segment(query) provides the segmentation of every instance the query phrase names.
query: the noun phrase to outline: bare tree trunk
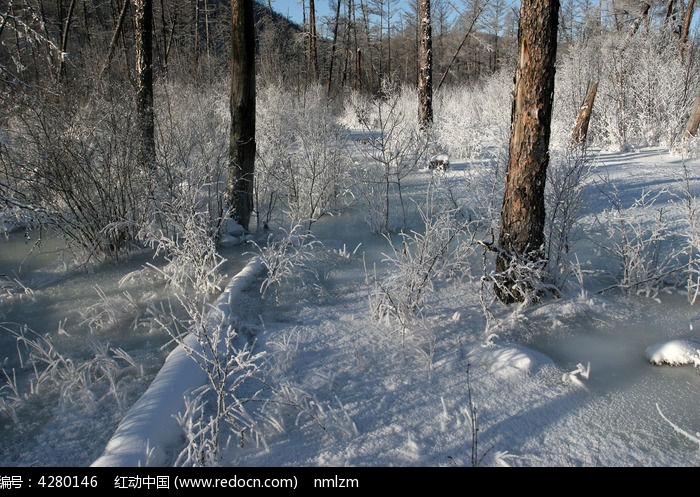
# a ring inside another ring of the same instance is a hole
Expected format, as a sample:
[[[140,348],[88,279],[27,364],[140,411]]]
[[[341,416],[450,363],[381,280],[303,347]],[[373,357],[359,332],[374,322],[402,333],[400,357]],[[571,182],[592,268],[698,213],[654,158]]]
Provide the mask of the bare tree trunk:
[[[456,60],[460,51],[470,35],[471,34],[476,22],[485,8],[482,5],[472,20],[469,27],[457,48],[451,59],[449,63],[445,69],[442,75],[437,88],[438,92],[440,90],[452,66]]]
[[[690,27],[693,15],[694,7],[695,0],[689,0],[683,22],[680,39],[680,54],[682,61],[685,57],[685,55]]]
[[[164,0],[160,0],[161,27],[161,35],[162,39],[161,46],[161,62],[163,70],[167,75],[168,43],[167,30],[166,21]]]
[[[196,66],[199,61],[199,18],[199,0],[195,0],[193,5],[194,9],[193,16],[193,41],[194,59]]]
[[[673,8],[675,1],[676,0],[667,0],[666,6],[665,10],[664,25],[667,25],[670,20],[672,19],[673,13]]]
[[[351,0],[348,0],[348,2],[346,5],[346,20],[344,24],[344,29],[343,38],[344,48],[343,52],[344,54],[343,69],[341,79],[341,87],[344,88],[348,78],[348,74],[351,55],[350,46],[350,18]]]
[[[353,87],[358,88],[360,62],[358,59],[360,56],[360,50],[358,42],[357,27],[356,10],[357,8],[354,1],[350,0],[350,20],[353,38],[353,52],[355,56],[355,60],[354,69],[355,71],[353,81]]]
[[[207,0],[204,0],[204,11],[205,33],[205,40],[206,52],[207,64],[209,65],[211,60],[210,53],[210,43],[209,20],[209,15],[208,17],[209,9]]]
[[[516,74],[511,123],[511,133],[509,147],[509,158],[501,217],[501,225],[499,237],[499,251],[496,262],[496,270],[501,280],[495,289],[500,300],[506,303],[525,300],[531,288],[526,281],[526,289],[509,270],[513,261],[536,262],[543,260],[544,229],[545,215],[544,196],[549,154],[550,127],[554,89],[559,0],[523,0],[521,4],[518,36],[519,58]]]
[[[583,102],[580,107],[572,133],[571,143],[578,146],[585,145],[592,111],[598,87],[598,81],[590,81],[588,84],[587,92]]]
[[[327,92],[330,96],[332,88],[333,69],[334,63],[337,44],[337,40],[339,21],[341,2],[343,0],[338,0],[336,8],[335,25],[334,25],[332,46],[329,66],[329,70],[327,84]]]
[[[70,2],[68,11],[62,31],[60,51],[58,63],[58,76],[59,80],[63,75],[64,67],[64,56],[67,52],[68,39],[70,27],[74,10],[75,0],[71,0]]]
[[[428,129],[431,125],[433,121],[433,116],[432,99],[433,95],[432,86],[432,41],[431,18],[431,11],[430,0],[419,0],[419,27],[420,33],[419,37],[418,64],[418,94],[419,106],[418,110],[419,124],[420,128],[424,130]]]
[[[140,141],[137,153],[138,161],[143,170],[150,173],[155,167],[154,109],[153,108],[153,59],[152,55],[153,25],[153,17],[152,0],[134,0],[135,58],[137,82],[136,97],[136,106]]]
[[[86,37],[86,41],[91,44],[90,23],[88,20],[87,3],[85,0],[82,1],[83,13],[83,26],[85,30]]]
[[[231,55],[231,98],[230,103],[231,123],[229,164],[227,192],[227,199],[232,211],[232,216],[244,229],[248,229],[253,210],[254,167],[256,150],[255,135],[255,39],[254,6],[253,0],[231,0],[232,28]]]
[[[643,20],[648,29],[648,14],[650,7],[650,3],[644,2],[641,6],[640,14],[635,20],[629,34],[632,37],[637,31]]]
[[[109,67],[111,60],[113,56],[117,41],[122,29],[127,10],[128,10],[129,0],[124,0],[124,2],[116,25],[108,49],[106,59],[101,70],[99,75],[99,79],[101,79],[104,73]]]
[[[690,116],[686,127],[685,134],[685,138],[696,137],[698,132],[698,128],[700,124],[700,93],[699,91],[694,104],[693,110]]]
[[[315,13],[315,4],[314,0],[309,0],[309,31],[310,37],[309,41],[310,45],[310,54],[312,71],[312,75],[314,83],[318,83],[319,74],[318,69],[317,40]]]

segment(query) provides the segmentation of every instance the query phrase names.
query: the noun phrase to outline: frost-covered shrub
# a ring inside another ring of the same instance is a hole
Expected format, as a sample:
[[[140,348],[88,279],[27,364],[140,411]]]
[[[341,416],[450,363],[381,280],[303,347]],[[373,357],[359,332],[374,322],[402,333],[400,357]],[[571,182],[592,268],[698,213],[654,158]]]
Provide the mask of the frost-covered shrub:
[[[473,251],[475,233],[471,229],[471,223],[460,216],[455,216],[456,212],[448,210],[435,212],[419,209],[424,228],[421,232],[399,233],[399,241],[394,241],[390,236],[385,235],[390,251],[382,254],[386,268],[379,273],[371,274],[374,287],[370,293],[370,309],[374,318],[380,320],[396,321],[404,332],[414,320],[421,317],[425,310],[426,300],[433,291],[435,280],[449,277],[456,273],[464,273],[468,267],[470,255]]]
[[[156,104],[157,152],[159,164],[155,203],[151,208],[152,212],[188,209],[191,213],[197,212],[199,222],[214,236],[218,233],[219,227],[227,212],[224,193],[226,188],[229,154],[230,110],[228,104],[230,90],[223,82],[203,88],[171,83],[158,88],[155,98]],[[157,215],[152,221],[165,231],[168,236],[181,236],[182,232],[172,231]]]
[[[260,246],[256,242],[252,242],[258,250],[260,259],[266,270],[266,275],[260,287],[260,292],[263,298],[272,286],[277,290],[282,283],[291,279],[298,279],[302,285],[305,283],[304,276],[310,273],[315,279],[319,279],[312,263],[316,258],[315,249],[320,244],[310,232],[304,230],[303,226],[296,224],[288,230],[280,229],[281,234],[277,236],[270,235],[264,245]]]
[[[290,145],[294,139],[294,113],[296,109],[293,98],[281,86],[269,85],[258,90],[256,97],[256,178],[254,189],[254,201],[258,228],[269,225],[274,213],[285,206],[280,205],[282,200],[286,197],[288,179],[285,173],[290,168],[289,161]]]
[[[187,205],[187,197],[182,196],[172,210],[159,212],[160,217],[169,229],[165,230],[156,228],[145,232],[142,236],[155,250],[155,255],[162,255],[167,263],[158,270],[175,291],[187,294],[206,295],[221,291],[222,274],[218,271],[224,259],[218,252],[215,241],[215,237],[207,226],[207,213],[192,211],[192,205]],[[174,230],[174,235],[168,235]],[[182,204],[183,208],[177,209]]]
[[[562,155],[554,155],[549,165],[547,175],[547,182],[545,190],[545,210],[546,214],[545,227],[545,256],[549,281],[557,287],[562,288],[572,274],[572,262],[570,258],[571,245],[575,236],[575,227],[579,219],[583,205],[583,189],[591,175],[591,160],[584,150],[577,148],[569,149]]]
[[[625,205],[618,190],[608,182],[605,186],[612,207],[604,211],[600,217],[603,241],[603,249],[611,255],[618,265],[617,283],[613,286],[629,293],[655,298],[669,282],[669,278],[675,274],[679,267],[679,257],[682,250],[678,242],[678,223],[668,215],[664,208],[655,206],[657,199],[669,192],[663,191],[655,193],[645,191],[629,205]],[[656,216],[649,219],[648,212],[653,212]]]
[[[0,330],[15,336],[19,365],[18,369],[2,367],[0,378],[0,415],[4,414],[15,422],[19,422],[18,411],[25,406],[30,399],[37,396],[56,396],[60,405],[77,406],[86,409],[96,405],[106,397],[112,397],[119,410],[125,409],[125,382],[135,375],[142,376],[143,370],[124,349],[97,342],[92,342],[90,356],[83,358],[70,357],[58,349],[50,335],[42,335],[24,326],[13,328],[3,325]],[[25,379],[19,381],[17,377],[19,372]]]
[[[75,250],[77,262],[119,257],[137,242],[138,227],[147,219],[149,208],[147,173],[139,168],[135,155],[135,117],[129,106],[115,105],[113,100],[126,99],[124,88],[114,87],[111,95],[95,94],[86,103],[79,103],[66,96],[66,101],[60,103],[50,99],[18,111],[9,122],[7,135],[0,158],[0,196],[35,213],[39,221],[52,224]]]
[[[368,112],[358,111],[358,115],[363,116],[361,121],[363,136],[360,140],[356,141],[363,165],[356,173],[361,181],[355,183],[355,192],[367,208],[367,220],[373,232],[386,233],[393,230],[395,222],[392,216],[392,195],[396,195],[401,211],[398,226],[405,228],[407,220],[407,207],[402,186],[403,180],[426,161],[429,151],[431,136],[419,129],[415,105],[417,98],[414,90],[400,89],[386,80],[382,85],[380,96],[370,101]],[[415,103],[407,105],[407,99]]]
[[[264,224],[268,223],[278,202],[292,223],[304,222],[310,225],[324,215],[344,205],[349,197],[350,159],[347,147],[347,130],[337,122],[330,109],[323,89],[319,86],[307,90],[301,98],[289,94],[279,87],[270,87],[263,90],[258,113],[258,153],[259,163],[255,195],[259,220]]]
[[[206,374],[207,383],[185,397],[185,412],[179,413],[177,420],[182,428],[186,441],[175,461],[175,466],[214,466],[221,464],[220,455],[233,442],[242,447],[247,443],[247,439],[257,437],[256,423],[249,413],[239,392],[243,384],[254,378],[259,369],[262,353],[253,353],[247,345],[242,345],[236,331],[222,321],[214,322],[210,318],[195,323],[189,328],[196,338],[196,342],[185,340],[186,335],[173,335],[178,343]],[[197,309],[190,309],[189,315],[199,320],[206,316]]]
[[[634,37],[625,32],[609,34],[573,46],[561,57],[563,61],[557,71],[552,143],[562,147],[568,142],[578,108],[582,101],[589,81],[598,81],[599,85],[589,130],[589,142],[599,147],[622,150],[628,147],[653,146],[672,147],[681,135],[700,82],[695,58],[681,61],[677,39],[668,33],[653,30],[647,33],[638,32]]]
[[[451,156],[460,159],[483,158],[485,154],[493,156],[499,154],[504,146],[507,149],[511,118],[513,81],[512,69],[503,70],[472,86],[447,87],[435,96],[434,102],[435,110],[435,120],[433,128],[437,145]],[[496,150],[492,149],[495,143]]]

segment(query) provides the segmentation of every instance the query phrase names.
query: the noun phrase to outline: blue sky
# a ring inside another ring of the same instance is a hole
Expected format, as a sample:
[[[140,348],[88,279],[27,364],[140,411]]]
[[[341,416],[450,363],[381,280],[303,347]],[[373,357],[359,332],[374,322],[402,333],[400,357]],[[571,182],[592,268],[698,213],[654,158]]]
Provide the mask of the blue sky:
[[[289,18],[298,24],[302,24],[302,0],[269,0],[272,3],[273,9]],[[318,29],[322,29],[320,25],[323,18],[335,15],[336,0],[315,0],[316,15],[319,24]],[[693,19],[693,27],[697,30],[700,23],[700,16],[696,13]],[[401,8],[407,4],[409,0],[399,0],[399,7]],[[304,0],[304,3],[308,5],[308,0]],[[267,2],[268,0],[261,1]]]
[[[302,15],[301,0],[271,0],[273,9],[291,19],[295,22],[301,24],[302,20]],[[320,17],[334,15],[330,6],[328,0],[316,0],[316,15]],[[304,3],[308,4],[308,0]]]
[[[272,4],[273,9],[283,15],[300,24],[302,23],[302,13],[301,0],[270,0]],[[315,0],[316,16],[319,24],[324,17],[334,17],[337,4],[337,0]],[[408,0],[399,0],[397,8],[402,9],[408,2]],[[304,0],[304,3],[308,6],[308,0]],[[260,0],[266,3],[268,0]]]

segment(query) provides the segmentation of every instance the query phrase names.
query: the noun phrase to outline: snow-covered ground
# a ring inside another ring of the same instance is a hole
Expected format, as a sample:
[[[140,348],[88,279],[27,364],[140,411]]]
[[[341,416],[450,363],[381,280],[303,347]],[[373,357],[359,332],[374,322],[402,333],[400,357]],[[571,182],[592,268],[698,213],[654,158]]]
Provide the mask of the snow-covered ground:
[[[484,465],[547,466],[697,466],[700,462],[699,445],[678,430],[693,434],[700,430],[700,375],[692,363],[699,334],[690,327],[697,313],[680,288],[649,295],[623,294],[611,285],[617,265],[603,243],[610,234],[602,220],[611,208],[609,186],[614,184],[630,224],[652,222],[663,206],[665,215],[683,217],[683,202],[665,190],[683,190],[682,159],[657,148],[633,152],[599,154],[589,186],[584,190],[580,235],[569,250],[580,258],[582,285],[570,285],[560,298],[548,298],[524,309],[488,302],[493,317],[487,322],[480,297],[481,253],[472,254],[472,269],[438,280],[427,298],[423,316],[403,328],[391,322],[373,319],[369,304],[373,276],[391,270],[384,257],[391,251],[385,239],[369,233],[359,206],[314,224],[314,262],[305,261],[304,271],[259,295],[264,276],[252,271],[225,306],[239,334],[262,356],[258,372],[239,387],[238,395],[255,428],[231,441],[219,457],[223,466],[461,466]],[[3,457],[6,465],[57,460],[49,452],[61,453],[62,462],[76,460],[77,465],[172,464],[185,441],[176,422],[159,423],[148,415],[163,418],[184,407],[182,383],[172,364],[187,364],[187,358],[175,351],[153,385],[106,437],[86,437],[74,419],[63,427],[57,417],[40,423],[31,445],[17,450],[34,452],[33,456]],[[685,161],[692,190],[700,192],[700,160]],[[458,180],[474,165],[451,160],[445,176]],[[407,181],[407,189],[423,185],[432,173],[422,170]],[[662,192],[653,204],[633,204],[645,191]],[[659,354],[671,362],[684,358],[684,366],[655,366]],[[89,413],[83,411],[81,423],[92,424]],[[95,416],[106,417],[104,401]]]

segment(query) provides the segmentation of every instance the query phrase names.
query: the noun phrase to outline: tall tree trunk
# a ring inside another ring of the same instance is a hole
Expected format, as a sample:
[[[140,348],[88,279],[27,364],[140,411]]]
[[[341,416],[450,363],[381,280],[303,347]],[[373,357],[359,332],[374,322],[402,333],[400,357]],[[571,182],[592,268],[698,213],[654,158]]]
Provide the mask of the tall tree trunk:
[[[577,116],[575,124],[573,128],[571,141],[573,145],[580,146],[585,145],[592,111],[598,87],[598,81],[590,81],[588,84],[587,92],[583,102],[580,107]]]
[[[351,55],[350,44],[351,37],[350,34],[350,18],[351,0],[348,0],[346,7],[346,20],[344,24],[344,29],[343,38],[344,48],[343,52],[344,54],[343,69],[341,79],[341,87],[344,88],[347,81]]]
[[[82,1],[83,13],[83,27],[85,31],[86,40],[89,45],[91,43],[90,24],[89,19],[88,21],[87,2],[84,0]]]
[[[700,91],[699,91],[694,104],[693,110],[690,116],[686,127],[685,134],[685,138],[694,137],[698,136],[698,128],[700,124]]]
[[[629,34],[632,37],[637,31],[643,20],[648,29],[648,13],[650,8],[650,4],[644,1],[641,6],[640,14],[635,20]]]
[[[204,0],[204,11],[205,33],[205,40],[206,52],[207,64],[209,65],[211,60],[210,53],[210,43],[209,20],[209,11],[208,4],[207,0]],[[207,68],[210,69],[210,67]]]
[[[160,0],[161,27],[161,62],[164,73],[167,75],[168,44],[167,29],[166,21],[164,0]]]
[[[124,0],[124,2],[119,15],[108,49],[106,58],[102,68],[99,75],[99,79],[101,79],[104,73],[109,67],[112,58],[114,53],[118,38],[121,32],[124,21],[128,8],[129,0]]]
[[[419,124],[420,128],[424,130],[430,127],[433,121],[433,116],[432,99],[433,95],[432,86],[432,41],[431,18],[431,11],[430,0],[419,0],[419,15],[420,19],[419,26],[418,75],[418,94],[419,106],[418,110]]]
[[[135,58],[137,83],[136,94],[136,106],[138,125],[139,141],[137,155],[137,159],[143,170],[149,174],[149,178],[153,179],[151,174],[155,166],[154,112],[153,105],[153,59],[152,55],[153,25],[153,17],[152,0],[134,0]]]
[[[667,0],[665,11],[664,22],[664,26],[665,26],[672,20],[675,0]]]
[[[515,86],[512,110],[509,158],[501,217],[501,223],[496,270],[501,283],[495,286],[500,300],[506,303],[525,300],[531,288],[527,282],[517,281],[518,277],[510,272],[511,262],[537,262],[543,260],[545,209],[544,200],[546,173],[549,161],[549,147],[551,116],[554,90],[559,0],[522,0],[521,4],[518,36],[519,59],[515,77]]]
[[[193,5],[194,12],[193,13],[193,43],[194,59],[195,65],[198,65],[199,59],[199,37],[200,39],[199,30],[199,16],[200,18],[199,9],[199,0],[194,0]]]
[[[232,216],[244,229],[248,230],[253,207],[254,168],[256,147],[255,138],[255,41],[254,4],[253,0],[231,0],[232,28],[231,53],[231,97],[230,102],[231,124],[227,195],[227,199],[232,211]]]
[[[337,44],[337,39],[339,23],[340,9],[342,0],[338,0],[336,8],[335,23],[334,25],[333,36],[331,51],[327,84],[327,92],[329,96],[331,93],[332,87],[333,69],[334,63]]]
[[[440,79],[437,90],[440,90],[451,68],[455,62],[463,46],[472,32],[476,22],[484,10],[484,6],[480,6],[478,10],[472,19],[469,27],[463,37],[460,43],[454,53],[449,63],[445,69]]]
[[[68,38],[74,10],[75,0],[71,0],[69,6],[68,12],[64,24],[62,31],[60,51],[58,63],[58,79],[62,78],[64,69],[64,58],[67,54]]]
[[[694,6],[695,0],[689,0],[683,22],[680,39],[680,54],[682,61],[685,57],[685,54],[687,46],[689,32],[694,10]]]
[[[315,13],[315,4],[314,0],[309,0],[309,41],[312,75],[314,83],[318,83],[319,74],[318,69],[317,40]]]

